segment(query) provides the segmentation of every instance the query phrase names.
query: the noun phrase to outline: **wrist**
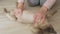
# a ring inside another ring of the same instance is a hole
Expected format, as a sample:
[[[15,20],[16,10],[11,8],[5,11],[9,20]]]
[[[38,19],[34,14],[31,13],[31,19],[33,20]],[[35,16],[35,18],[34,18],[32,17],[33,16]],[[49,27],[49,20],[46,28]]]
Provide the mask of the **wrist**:
[[[23,10],[24,8],[24,3],[17,3],[17,8]]]
[[[42,6],[39,11],[40,12],[46,13],[48,11],[47,7],[43,6]]]

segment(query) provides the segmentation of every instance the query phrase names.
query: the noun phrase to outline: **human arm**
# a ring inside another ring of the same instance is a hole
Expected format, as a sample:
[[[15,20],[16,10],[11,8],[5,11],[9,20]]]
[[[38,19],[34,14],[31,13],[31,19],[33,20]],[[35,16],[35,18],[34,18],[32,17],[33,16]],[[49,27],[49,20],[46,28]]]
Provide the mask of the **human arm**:
[[[43,23],[43,22],[46,18],[45,19],[47,11],[55,4],[56,0],[47,0],[42,6],[38,12],[34,15],[34,22],[36,27],[39,23]]]

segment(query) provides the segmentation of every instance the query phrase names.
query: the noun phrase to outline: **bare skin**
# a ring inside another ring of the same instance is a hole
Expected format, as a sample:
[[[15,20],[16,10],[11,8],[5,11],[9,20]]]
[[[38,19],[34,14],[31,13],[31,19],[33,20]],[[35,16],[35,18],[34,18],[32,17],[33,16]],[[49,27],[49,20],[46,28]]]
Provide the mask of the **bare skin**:
[[[14,11],[14,14],[18,19],[17,14],[19,17],[19,14],[22,14],[24,9],[24,3],[17,3],[17,7]]]
[[[42,6],[39,11],[35,13],[34,18],[34,20],[35,26],[39,25],[39,24],[44,22],[47,10],[49,10],[44,6]]]

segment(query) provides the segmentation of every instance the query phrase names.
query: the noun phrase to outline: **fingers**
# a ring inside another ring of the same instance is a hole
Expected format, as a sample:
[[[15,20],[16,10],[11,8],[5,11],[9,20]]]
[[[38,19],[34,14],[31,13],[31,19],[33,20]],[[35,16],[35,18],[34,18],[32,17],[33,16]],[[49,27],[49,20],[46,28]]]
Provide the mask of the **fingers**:
[[[40,20],[40,21],[39,25],[43,23],[44,23],[45,20],[45,16],[42,16]]]
[[[14,13],[14,15],[18,18],[22,15],[23,11],[20,10],[22,9],[17,9],[19,8],[15,9],[13,13]]]
[[[40,15],[38,13],[34,15],[34,22],[38,22],[40,18]]]
[[[40,21],[40,15],[38,13],[34,15],[34,26],[37,27],[38,27],[38,25]]]
[[[34,15],[34,25],[37,26],[44,22],[45,18],[45,14],[42,14],[38,13]]]

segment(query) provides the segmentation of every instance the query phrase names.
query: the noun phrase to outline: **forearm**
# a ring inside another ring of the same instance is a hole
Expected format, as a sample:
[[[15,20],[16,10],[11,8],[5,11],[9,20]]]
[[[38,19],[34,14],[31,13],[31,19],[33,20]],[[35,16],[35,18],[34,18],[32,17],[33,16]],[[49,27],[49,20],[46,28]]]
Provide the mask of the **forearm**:
[[[39,9],[45,12],[47,12],[47,10],[48,10],[55,4],[56,0],[48,0],[42,5],[43,6]]]

